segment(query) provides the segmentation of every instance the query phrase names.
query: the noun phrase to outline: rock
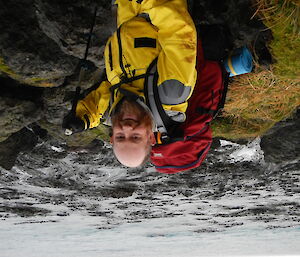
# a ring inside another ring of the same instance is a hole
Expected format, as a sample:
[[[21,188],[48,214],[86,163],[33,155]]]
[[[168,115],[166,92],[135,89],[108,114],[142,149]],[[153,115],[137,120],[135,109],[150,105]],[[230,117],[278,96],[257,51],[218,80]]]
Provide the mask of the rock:
[[[10,2],[0,0],[0,50],[0,81],[1,85],[0,100],[1,104],[0,133],[0,141],[4,140],[12,134],[20,130],[25,126],[41,119],[52,124],[56,131],[60,131],[62,119],[71,107],[71,99],[66,97],[70,92],[74,92],[77,85],[80,61],[84,56],[86,49],[86,44],[94,14],[95,6],[98,7],[97,16],[88,56],[90,70],[95,71],[97,66],[103,66],[102,52],[104,44],[112,32],[110,2],[104,1],[81,1],[71,2],[66,0],[60,1],[19,0]],[[94,74],[89,71],[82,85],[83,90],[90,86],[89,78]],[[45,90],[31,88],[27,84],[46,87],[61,86],[58,88],[53,88]]]
[[[264,152],[265,157],[265,161],[273,163],[281,163],[295,160],[299,160],[300,146],[300,110],[299,108],[293,117],[284,121],[280,122],[273,127],[266,135],[262,137],[261,142],[261,147]]]
[[[268,43],[273,39],[271,30],[265,26],[258,16],[254,16],[256,8],[254,5],[252,0],[226,0],[222,1],[214,0],[209,1],[205,0],[194,0],[192,4],[191,14],[196,26],[213,25],[222,27],[221,33],[219,32],[214,33],[211,38],[209,44],[220,46],[220,41],[224,40],[220,37],[224,33],[227,37],[227,42],[223,44],[227,48],[228,52],[236,48],[247,46],[254,52],[258,63],[267,67],[274,62],[268,48]],[[207,40],[207,34],[203,35],[200,30],[200,34],[204,40]]]
[[[20,130],[24,127],[40,119],[42,115],[42,89],[20,84],[14,80],[7,78],[0,78],[1,89],[0,92],[0,116],[1,114],[0,123],[0,142],[4,140],[12,134]]]
[[[67,1],[49,1],[29,0],[1,1],[0,18],[0,71],[20,81],[33,85],[49,87],[62,85],[66,76],[72,75],[79,61],[84,56],[87,39],[86,35],[89,31],[93,15],[95,3],[99,6],[98,18],[96,27],[99,31],[102,27],[102,34],[98,38],[98,43],[103,43],[110,34],[108,23],[110,10],[109,4],[99,1],[76,1],[76,3]],[[99,54],[94,51],[98,56],[93,60],[100,59]],[[99,44],[97,48],[99,51]]]
[[[20,152],[28,151],[32,149],[36,145],[37,141],[37,137],[34,133],[34,132],[26,128],[24,128],[19,131],[13,134],[3,142],[0,142],[0,166],[8,170],[9,170],[13,167],[17,157]]]
[[[56,125],[45,120],[40,120],[38,123],[39,126],[47,131],[50,136],[61,142],[65,142],[68,146],[73,147],[80,147],[80,146],[84,147],[88,146],[91,142],[97,138],[108,141],[108,131],[107,131],[105,126],[100,124],[97,128],[87,130],[80,133],[77,133],[70,136],[66,136],[61,126],[61,123]]]
[[[36,105],[29,101],[13,100],[7,98],[0,98],[0,111],[1,115],[0,124],[0,142],[4,140],[13,133],[18,131],[24,127],[40,119],[41,111],[42,110],[36,109]]]

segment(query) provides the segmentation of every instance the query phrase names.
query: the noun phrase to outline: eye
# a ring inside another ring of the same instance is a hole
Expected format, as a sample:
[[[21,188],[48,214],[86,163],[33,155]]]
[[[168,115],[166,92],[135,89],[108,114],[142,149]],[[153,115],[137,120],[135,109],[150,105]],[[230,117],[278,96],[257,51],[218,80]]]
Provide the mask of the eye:
[[[141,140],[142,139],[141,135],[135,134],[131,137],[132,139],[132,140],[137,142]]]
[[[117,134],[115,137],[115,138],[117,141],[121,141],[125,139],[125,136],[122,134]]]

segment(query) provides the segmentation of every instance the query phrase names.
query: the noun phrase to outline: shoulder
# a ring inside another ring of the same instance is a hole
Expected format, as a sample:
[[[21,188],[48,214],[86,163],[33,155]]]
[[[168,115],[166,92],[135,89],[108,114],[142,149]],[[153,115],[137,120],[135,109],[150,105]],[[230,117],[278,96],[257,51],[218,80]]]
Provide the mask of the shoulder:
[[[190,86],[186,86],[182,83],[179,81],[175,79],[170,79],[172,80],[167,80],[158,86],[158,92],[160,99],[163,104],[172,105],[180,104],[186,101],[186,100],[190,95],[192,89]]]

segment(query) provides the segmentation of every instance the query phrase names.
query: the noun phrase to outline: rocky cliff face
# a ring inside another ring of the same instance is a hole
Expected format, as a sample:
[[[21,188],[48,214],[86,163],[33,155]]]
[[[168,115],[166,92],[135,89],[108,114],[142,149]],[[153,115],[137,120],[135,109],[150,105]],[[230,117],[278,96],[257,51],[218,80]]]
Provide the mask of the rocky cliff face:
[[[97,81],[103,69],[103,49],[106,41],[113,31],[115,27],[110,8],[110,1],[100,0],[80,0],[76,1],[62,0],[20,0],[8,1],[0,0],[0,104],[0,149],[2,166],[9,169],[13,165],[15,156],[21,151],[31,149],[37,142],[36,138],[48,135],[62,141],[69,146],[82,146],[87,145],[97,138],[103,138],[104,128],[88,131],[80,135],[76,135],[70,138],[64,136],[60,128],[63,117],[70,108],[71,103],[77,83],[80,63],[84,56],[86,48],[86,44],[95,9],[97,7],[95,25],[88,56],[90,69],[84,79],[83,88],[87,88]],[[263,64],[272,61],[266,46],[271,37],[270,33],[257,18],[250,19],[253,14],[250,0],[232,1],[234,0],[216,1],[200,0],[202,1],[189,1],[191,12],[196,25],[224,25],[230,38],[228,46],[232,48],[247,44],[251,44],[256,49],[258,61]]]
[[[80,61],[85,56],[86,44],[94,14],[95,9],[97,5],[97,15],[89,51],[90,66],[93,73],[97,68],[102,69],[102,50],[106,40],[112,32],[112,19],[110,9],[110,4],[105,1],[40,1],[26,0],[24,1],[0,1],[0,44],[1,48],[0,55],[0,82],[1,86],[0,97],[0,122],[1,126],[0,133],[0,140],[6,148],[14,149],[14,144],[27,144],[23,141],[15,140],[16,134],[23,133],[25,128],[31,128],[36,124],[47,129],[49,133],[68,141],[60,131],[60,125],[63,117],[70,105],[74,90],[76,86]],[[90,87],[89,73],[82,87]],[[91,133],[87,133],[87,141],[89,142]],[[76,142],[79,137],[70,140]],[[9,136],[13,137],[6,140]]]
[[[30,84],[49,87],[62,85],[66,77],[72,75],[79,61],[84,55],[86,40],[93,17],[94,9],[96,5],[100,7],[98,13],[96,31],[101,29],[101,39],[99,38],[97,44],[97,50],[103,44],[111,32],[109,30],[111,22],[110,7],[105,1],[63,1],[38,1],[30,0],[20,1],[1,1],[1,8],[0,12],[1,22],[0,28],[1,28],[0,40],[1,48],[1,65],[6,67],[6,73],[11,76]],[[101,57],[100,54],[95,53],[93,61],[98,65],[97,61]]]

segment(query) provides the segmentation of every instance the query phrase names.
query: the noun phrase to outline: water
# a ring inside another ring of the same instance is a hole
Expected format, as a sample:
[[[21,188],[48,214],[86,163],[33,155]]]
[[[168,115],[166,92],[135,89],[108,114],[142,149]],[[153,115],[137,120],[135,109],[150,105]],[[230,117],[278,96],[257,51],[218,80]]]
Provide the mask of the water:
[[[71,152],[62,144],[54,140],[42,141],[29,153],[19,154],[16,164],[10,171],[0,168],[0,251],[2,257],[21,256],[155,256],[236,256],[254,255],[258,256],[299,255],[300,224],[299,163],[296,157],[282,164],[266,163],[258,138],[245,146],[222,140],[219,147],[212,149],[205,163],[198,169],[174,175],[168,175],[157,173],[152,166],[142,169],[128,169],[121,167],[112,159],[110,145],[101,146],[101,151],[91,151],[84,149]]]

